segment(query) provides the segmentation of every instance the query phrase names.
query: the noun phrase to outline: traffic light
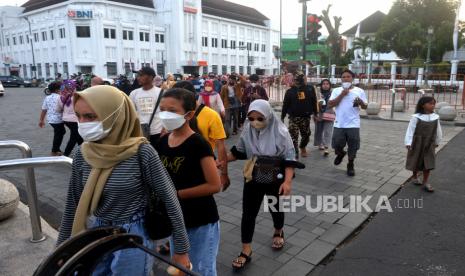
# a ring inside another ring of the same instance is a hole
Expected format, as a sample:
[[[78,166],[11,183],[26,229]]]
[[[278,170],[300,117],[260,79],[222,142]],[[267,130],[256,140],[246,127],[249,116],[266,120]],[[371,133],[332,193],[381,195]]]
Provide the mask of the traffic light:
[[[318,41],[319,36],[322,34],[318,31],[321,29],[320,19],[318,15],[314,14],[307,14],[307,23],[306,38],[308,43],[311,44],[316,44]]]

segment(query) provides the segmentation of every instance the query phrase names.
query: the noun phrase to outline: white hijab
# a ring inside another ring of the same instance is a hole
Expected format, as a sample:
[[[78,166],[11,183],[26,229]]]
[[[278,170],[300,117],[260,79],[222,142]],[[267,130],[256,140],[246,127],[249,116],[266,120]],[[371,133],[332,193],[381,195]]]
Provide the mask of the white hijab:
[[[254,156],[279,156],[288,159],[295,160],[295,152],[292,140],[287,128],[274,113],[268,101],[260,99],[257,99],[251,103],[248,112],[248,114],[253,111],[261,113],[266,119],[267,125],[264,129],[258,130],[252,127],[248,119],[246,120],[243,131],[241,135],[241,139],[245,148],[248,159]],[[293,158],[289,158],[289,156],[293,156]]]

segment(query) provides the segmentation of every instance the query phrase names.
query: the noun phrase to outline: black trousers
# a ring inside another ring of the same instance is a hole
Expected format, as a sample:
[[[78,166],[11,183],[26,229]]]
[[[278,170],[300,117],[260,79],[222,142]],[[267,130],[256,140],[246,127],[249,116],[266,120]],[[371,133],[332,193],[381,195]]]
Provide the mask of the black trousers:
[[[252,182],[245,183],[243,191],[243,206],[241,226],[241,235],[242,243],[250,243],[252,242],[255,226],[256,218],[260,209],[263,199],[265,195],[277,197],[279,200],[279,189],[280,185],[260,184],[250,181]],[[284,225],[284,212],[274,212],[270,209],[275,230],[276,229],[281,229]],[[270,206],[276,208],[274,209],[279,210],[279,201],[274,205],[270,204]]]
[[[360,128],[336,128],[336,126],[333,130],[332,142],[332,146],[336,154],[338,155],[342,154],[346,145],[349,147],[347,151],[349,160],[354,160],[358,151],[360,147]]]
[[[76,122],[66,122],[65,120],[64,124],[68,127],[70,131],[70,135],[69,140],[65,149],[64,156],[69,156],[72,152],[76,144],[80,145],[84,142],[78,131],[78,123]]]
[[[54,134],[52,146],[52,153],[61,152],[61,149],[60,149],[63,139],[64,136],[66,132],[64,125],[64,123],[62,123],[54,124],[50,123],[54,130]]]

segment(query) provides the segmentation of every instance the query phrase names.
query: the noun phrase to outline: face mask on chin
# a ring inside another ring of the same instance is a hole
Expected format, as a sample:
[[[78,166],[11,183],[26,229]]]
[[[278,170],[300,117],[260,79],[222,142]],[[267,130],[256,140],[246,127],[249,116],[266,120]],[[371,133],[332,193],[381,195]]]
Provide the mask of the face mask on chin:
[[[185,117],[184,116],[186,115],[181,115],[173,112],[163,111],[159,113],[159,117],[163,126],[166,130],[171,131],[178,129],[183,126],[186,121]]]
[[[213,90],[212,87],[205,87],[205,91],[207,92],[211,92]]]
[[[107,137],[120,114],[121,109],[123,105],[121,103],[120,107],[111,114],[101,121],[97,121],[80,123],[78,121],[78,132],[84,141],[89,142],[93,142],[101,140]],[[109,128],[105,130],[103,126],[103,122],[111,117],[115,112],[119,112],[117,117],[114,120],[112,124]]]

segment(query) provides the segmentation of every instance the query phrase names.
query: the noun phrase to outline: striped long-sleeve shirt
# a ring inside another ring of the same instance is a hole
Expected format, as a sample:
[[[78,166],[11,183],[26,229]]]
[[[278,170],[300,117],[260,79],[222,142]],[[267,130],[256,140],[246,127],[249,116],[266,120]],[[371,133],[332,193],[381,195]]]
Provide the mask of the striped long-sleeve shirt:
[[[115,166],[105,186],[98,206],[93,215],[104,221],[120,221],[129,220],[132,215],[144,210],[147,204],[147,187],[142,186],[146,183],[155,191],[165,204],[167,212],[172,224],[175,249],[174,250],[177,254],[187,253],[189,249],[189,243],[184,223],[182,211],[177,197],[175,188],[169,176],[161,162],[156,151],[149,144],[142,144],[137,154]],[[70,238],[74,217],[83,189],[91,170],[91,166],[85,161],[79,148],[73,160],[72,174],[69,185],[65,209],[61,224],[57,245]]]

